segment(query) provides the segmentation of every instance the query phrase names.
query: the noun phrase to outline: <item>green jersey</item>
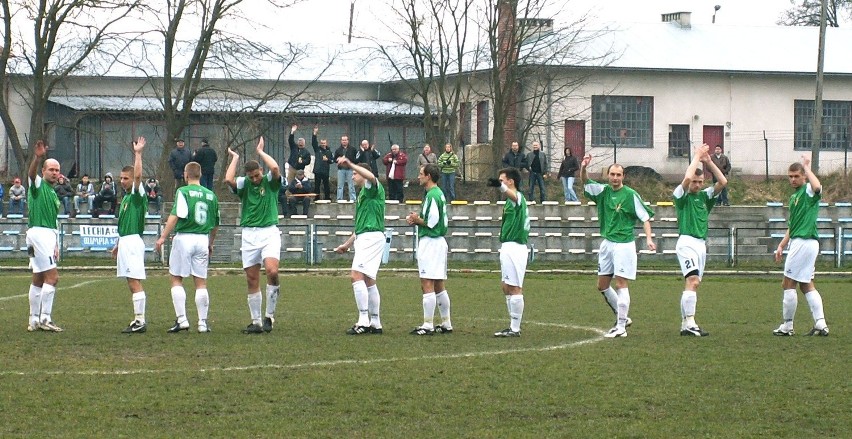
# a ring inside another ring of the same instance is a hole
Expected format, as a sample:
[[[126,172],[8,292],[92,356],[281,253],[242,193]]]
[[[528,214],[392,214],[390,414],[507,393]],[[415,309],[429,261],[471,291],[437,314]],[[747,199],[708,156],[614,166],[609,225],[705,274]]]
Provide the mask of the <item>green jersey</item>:
[[[366,181],[364,186],[359,192],[356,203],[355,230],[356,235],[368,232],[377,231],[384,232],[385,194],[383,187],[377,180],[372,181]]]
[[[259,184],[255,186],[247,177],[240,177],[236,179],[236,194],[240,197],[242,205],[241,216],[241,226],[246,227],[265,227],[278,224],[278,196],[281,186],[281,178],[274,179],[269,171],[261,180]]]
[[[821,196],[821,192],[814,192],[809,182],[801,187],[790,197],[788,227],[790,238],[818,239],[817,222],[819,203]]]
[[[513,201],[508,197],[504,205],[502,222],[500,236],[500,242],[514,242],[522,244],[527,244],[530,228],[530,221],[528,213],[528,209],[526,201],[522,193],[516,192],[518,198],[517,202]]]
[[[145,222],[145,216],[147,209],[147,200],[144,189],[144,185],[140,182],[138,186],[134,185],[131,189],[130,193],[123,197],[119,208],[118,217],[118,232],[119,236],[137,235],[142,235],[144,230]]]
[[[585,196],[596,203],[601,236],[605,239],[617,243],[627,243],[635,240],[633,230],[637,220],[644,222],[649,220],[655,213],[645,205],[638,193],[626,186],[616,191],[610,185],[588,180],[584,187]]]
[[[43,227],[58,230],[58,211],[60,202],[52,186],[44,181],[40,176],[36,176],[35,181],[30,181],[27,193],[27,201],[29,208],[28,227]]]
[[[418,226],[418,237],[442,237],[446,235],[448,223],[446,204],[446,200],[442,190],[437,185],[431,189],[427,191],[423,202],[420,216],[424,221],[424,226]]]
[[[178,233],[207,234],[219,224],[219,211],[218,200],[215,194],[208,189],[197,184],[190,185],[178,188],[171,213],[179,218],[174,232]]]
[[[708,220],[709,214],[715,204],[714,193],[714,187],[709,187],[696,193],[690,193],[685,191],[682,185],[678,185],[673,192],[673,200],[676,211],[680,235],[688,235],[699,239],[706,240],[708,228]]]

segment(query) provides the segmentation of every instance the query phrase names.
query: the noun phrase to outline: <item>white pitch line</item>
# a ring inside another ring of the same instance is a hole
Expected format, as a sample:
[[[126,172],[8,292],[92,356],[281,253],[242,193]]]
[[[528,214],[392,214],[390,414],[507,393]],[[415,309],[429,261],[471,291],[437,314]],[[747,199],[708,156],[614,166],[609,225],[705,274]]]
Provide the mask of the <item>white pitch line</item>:
[[[91,284],[99,281],[103,279],[98,279],[94,280],[86,281],[66,287],[60,287],[59,290],[60,291],[77,288]],[[28,294],[19,294],[21,295],[8,296],[4,297],[0,297],[0,301],[4,301],[9,300],[28,297]]]
[[[223,372],[238,372],[271,369],[278,370],[308,369],[322,367],[334,367],[344,365],[366,365],[396,362],[472,358],[530,352],[545,352],[578,347],[603,341],[602,335],[606,331],[596,328],[552,323],[526,322],[530,324],[534,324],[595,332],[598,336],[593,338],[574,342],[550,346],[475,352],[467,352],[451,354],[410,357],[396,357],[360,360],[352,359],[330,360],[304,363],[288,364],[275,364],[240,366],[221,366],[179,370],[171,369],[96,370],[66,371],[0,371],[0,376],[60,375],[95,376],[117,376],[172,373],[200,373]]]

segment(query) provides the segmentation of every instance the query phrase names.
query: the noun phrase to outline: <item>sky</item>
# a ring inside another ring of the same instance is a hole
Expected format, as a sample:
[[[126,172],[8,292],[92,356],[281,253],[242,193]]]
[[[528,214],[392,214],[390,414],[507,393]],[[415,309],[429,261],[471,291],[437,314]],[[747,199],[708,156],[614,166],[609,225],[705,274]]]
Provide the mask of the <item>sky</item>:
[[[716,13],[716,24],[733,25],[774,26],[783,11],[790,6],[789,0],[569,0],[568,12],[572,14],[587,12],[598,22],[611,24],[636,22],[647,23],[659,22],[663,13],[687,11],[692,13],[692,23],[696,25],[712,23],[715,4],[721,7]],[[259,10],[255,17],[269,17],[271,27],[281,32],[281,37],[291,41],[320,44],[346,44],[351,0],[306,0],[289,8],[282,14],[269,14]],[[388,17],[392,11],[387,5],[391,0],[354,0],[355,7],[354,34],[374,34],[382,31],[379,17]]]

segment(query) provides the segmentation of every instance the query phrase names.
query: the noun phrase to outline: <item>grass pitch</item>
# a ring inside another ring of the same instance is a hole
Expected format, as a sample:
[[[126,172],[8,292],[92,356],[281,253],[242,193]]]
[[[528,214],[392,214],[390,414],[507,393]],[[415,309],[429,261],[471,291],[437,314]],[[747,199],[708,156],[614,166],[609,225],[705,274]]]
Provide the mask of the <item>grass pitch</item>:
[[[828,338],[803,337],[813,323],[805,300],[800,297],[795,337],[772,337],[771,332],[780,322],[780,277],[727,277],[708,275],[699,292],[698,321],[712,336],[702,339],[679,337],[681,277],[641,275],[631,286],[633,324],[626,339],[604,340],[600,335],[612,325],[613,316],[594,287],[595,277],[529,273],[525,285],[526,308],[521,339],[495,339],[490,334],[509,325],[498,274],[451,274],[449,282],[455,333],[425,337],[407,335],[423,319],[418,282],[414,274],[380,273],[384,335],[348,336],[343,332],[355,322],[356,312],[348,275],[283,275],[276,328],[271,334],[245,335],[239,332],[249,321],[242,274],[215,275],[209,280],[212,334],[196,334],[193,295],[190,287],[187,303],[192,325],[191,333],[165,334],[174,319],[167,277],[154,273],[146,282],[149,328],[147,334],[120,334],[133,316],[127,285],[111,273],[73,274],[66,270],[61,275],[53,316],[65,333],[26,333],[28,275],[4,274],[0,291],[0,396],[0,437],[682,437],[843,437],[852,431],[848,370],[851,299],[848,279],[817,278],[832,333]]]

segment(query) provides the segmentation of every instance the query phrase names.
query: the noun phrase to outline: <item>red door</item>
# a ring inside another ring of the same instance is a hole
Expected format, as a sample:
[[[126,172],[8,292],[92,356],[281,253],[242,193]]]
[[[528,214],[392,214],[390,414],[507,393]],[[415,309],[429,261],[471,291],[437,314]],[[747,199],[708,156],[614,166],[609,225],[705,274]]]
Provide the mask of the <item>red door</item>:
[[[722,146],[723,150],[725,149],[724,140],[724,126],[716,126],[705,125],[703,128],[703,143],[709,145],[711,155],[716,145]]]
[[[585,154],[585,136],[586,132],[584,120],[566,120],[564,129],[565,147],[570,147],[573,155],[579,158],[583,157]]]

